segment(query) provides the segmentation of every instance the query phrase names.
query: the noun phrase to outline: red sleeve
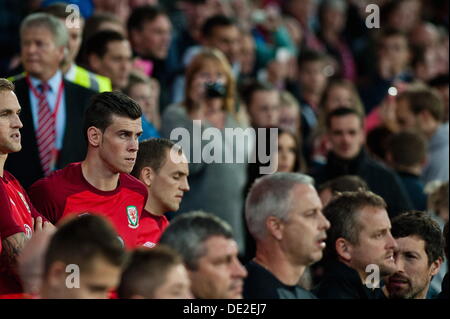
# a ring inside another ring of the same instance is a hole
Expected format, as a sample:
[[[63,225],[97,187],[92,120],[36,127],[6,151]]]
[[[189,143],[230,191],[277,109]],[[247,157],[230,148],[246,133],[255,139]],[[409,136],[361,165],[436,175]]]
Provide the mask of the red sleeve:
[[[57,185],[52,185],[51,181],[47,178],[43,178],[34,183],[29,189],[28,194],[30,199],[33,206],[34,213],[44,217],[53,224],[56,225],[63,213],[64,207],[64,199],[61,203]]]
[[[5,239],[10,236],[23,231],[23,227],[17,224],[12,215],[12,210],[10,200],[7,195],[6,191],[2,182],[0,182],[0,234],[1,238]]]

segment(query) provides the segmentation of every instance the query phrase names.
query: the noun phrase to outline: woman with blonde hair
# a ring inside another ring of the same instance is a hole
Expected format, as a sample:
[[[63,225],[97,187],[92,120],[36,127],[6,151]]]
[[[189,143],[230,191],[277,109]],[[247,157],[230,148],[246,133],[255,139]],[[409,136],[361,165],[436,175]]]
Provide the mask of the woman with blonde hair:
[[[242,253],[244,247],[244,229],[242,213],[243,203],[243,190],[247,180],[246,165],[237,159],[247,160],[252,147],[247,147],[225,133],[225,129],[234,129],[240,127],[237,120],[235,92],[235,80],[231,72],[231,68],[225,57],[220,51],[213,49],[204,49],[196,55],[188,66],[185,75],[185,94],[183,102],[171,105],[167,108],[162,117],[162,135],[180,144],[187,155],[189,163],[189,175],[190,191],[185,193],[180,208],[180,213],[196,210],[202,210],[212,213],[228,222],[233,228],[236,240]],[[183,128],[189,132],[190,140],[187,144],[175,133],[179,132],[179,128]],[[220,137],[208,135],[208,139],[198,141],[198,136],[193,136],[195,131],[201,132],[202,136],[209,132],[220,133]],[[225,162],[225,152],[233,152],[233,163]],[[213,127],[217,130],[207,130]],[[194,159],[202,157],[200,161]],[[193,146],[200,145],[199,149]],[[209,159],[204,158],[206,154]]]

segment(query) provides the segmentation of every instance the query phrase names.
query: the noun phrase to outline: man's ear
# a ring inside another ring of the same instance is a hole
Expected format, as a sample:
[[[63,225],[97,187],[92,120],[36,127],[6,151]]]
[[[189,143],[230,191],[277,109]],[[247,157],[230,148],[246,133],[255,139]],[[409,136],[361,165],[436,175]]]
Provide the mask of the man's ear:
[[[283,232],[284,226],[282,222],[279,218],[273,216],[269,216],[266,220],[266,226],[268,233],[278,240],[281,240],[283,237]]]
[[[147,187],[151,187],[155,177],[155,173],[153,169],[151,167],[145,166],[147,167],[142,168],[140,173],[139,178]]]
[[[102,131],[99,129],[93,126],[92,126],[87,129],[87,134],[88,144],[94,147],[98,147],[100,144],[102,137]]]
[[[443,261],[443,260],[440,256],[438,259],[433,262],[432,263],[430,267],[430,275],[433,276],[434,276],[439,273],[440,267]]]
[[[351,261],[352,252],[352,248],[349,242],[345,239],[341,237],[337,239],[335,243],[335,247],[338,257],[347,262]]]
[[[90,67],[93,71],[98,73],[98,72],[100,68],[101,62],[100,57],[95,54],[91,54],[87,57],[88,59],[88,63]]]

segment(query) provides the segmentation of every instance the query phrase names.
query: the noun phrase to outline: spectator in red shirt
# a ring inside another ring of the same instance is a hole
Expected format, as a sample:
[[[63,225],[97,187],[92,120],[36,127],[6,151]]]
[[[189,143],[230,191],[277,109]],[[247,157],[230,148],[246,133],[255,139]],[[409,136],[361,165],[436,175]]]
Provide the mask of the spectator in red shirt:
[[[179,208],[184,192],[189,191],[188,177],[189,171],[187,160],[180,147],[168,139],[160,138],[146,140],[140,143],[135,165],[131,174],[142,181],[147,187],[149,195],[143,212],[140,218],[141,227],[138,237],[138,244],[152,248],[158,242],[161,235],[169,223],[164,214],[168,212],[176,212]]]

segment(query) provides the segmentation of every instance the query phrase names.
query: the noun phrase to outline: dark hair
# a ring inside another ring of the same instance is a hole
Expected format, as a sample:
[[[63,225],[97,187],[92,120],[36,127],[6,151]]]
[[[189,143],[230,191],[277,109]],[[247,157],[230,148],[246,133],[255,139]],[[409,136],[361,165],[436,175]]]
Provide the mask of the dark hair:
[[[276,87],[269,83],[256,80],[250,80],[246,82],[241,86],[240,94],[241,98],[248,108],[249,108],[250,105],[252,101],[253,96],[256,91],[277,91]]]
[[[427,149],[427,143],[425,137],[413,131],[405,131],[394,134],[390,137],[388,141],[388,151],[392,155],[392,159],[395,166],[410,167],[421,163],[425,160]]]
[[[118,91],[111,92],[105,92],[97,94],[90,100],[90,103],[85,112],[84,121],[84,133],[87,140],[87,131],[89,127],[94,126],[104,132],[108,126],[112,123],[112,116],[114,115],[122,117],[126,117],[135,120],[142,116],[142,112],[140,106],[132,99],[126,95]]]
[[[206,248],[204,244],[208,239],[214,236],[220,236],[229,239],[233,239],[232,229],[230,225],[218,217],[201,211],[197,211],[180,215],[173,219],[160,238],[160,244],[164,244],[174,249],[182,256],[187,269],[192,270],[196,270],[198,266],[198,259],[207,254]]]
[[[359,240],[359,235],[362,229],[362,227],[358,219],[361,210],[367,207],[373,207],[386,209],[386,204],[383,198],[370,191],[360,190],[362,191],[350,192],[343,192],[334,197],[323,210],[324,215],[329,221],[331,225],[327,232],[326,255],[331,258],[337,258],[337,253],[335,247],[336,239],[344,238],[353,244],[358,244]]]
[[[410,236],[417,236],[425,241],[425,250],[428,257],[428,263],[429,265],[440,258],[443,258],[444,242],[442,234],[439,225],[426,213],[419,211],[410,211],[397,216],[392,220],[392,229],[391,231],[394,238],[402,238]]]
[[[377,48],[380,48],[381,44],[382,41],[387,38],[394,37],[403,37],[406,41],[408,49],[411,49],[407,34],[395,28],[389,27],[382,30],[380,32],[377,36],[376,42]]]
[[[327,54],[319,51],[311,50],[303,50],[299,55],[297,61],[299,69],[305,64],[313,62],[327,62],[329,58]]]
[[[41,12],[49,14],[61,19],[64,19],[72,15],[72,11],[66,11],[66,9],[68,5],[68,3],[64,2],[56,2],[44,7],[40,8],[35,12]],[[82,16],[79,17],[82,18]]]
[[[418,88],[407,90],[399,94],[397,98],[397,101],[404,99],[408,102],[409,110],[416,115],[420,113],[425,110],[429,112],[435,120],[440,121],[443,119],[444,107],[441,99],[438,93],[433,89],[425,87]]]
[[[47,274],[52,264],[57,261],[61,261],[67,264],[76,264],[80,266],[80,272],[89,271],[95,258],[101,257],[114,266],[122,267],[126,259],[126,253],[120,240],[116,232],[109,222],[102,216],[87,213],[82,215],[74,217],[61,225],[51,239],[46,252],[44,274]]]
[[[153,138],[140,142],[136,160],[135,164],[131,173],[134,177],[139,178],[140,171],[145,167],[150,167],[157,173],[164,164],[170,151],[174,147],[178,147],[178,153],[181,154],[181,148],[176,144],[170,140],[165,138]]]
[[[166,281],[167,275],[171,268],[177,265],[183,264],[181,257],[172,249],[163,245],[159,245],[151,249],[145,248],[139,248],[132,252],[130,259],[122,274],[120,283],[117,292],[119,298],[130,298],[134,295],[139,295],[148,298],[154,298],[155,290],[159,287]]]
[[[369,191],[369,188],[366,182],[360,177],[356,175],[343,175],[322,183],[317,189],[319,193],[326,189],[330,189],[333,194],[345,192],[353,192],[361,190],[365,191]]]
[[[218,27],[224,27],[237,26],[236,22],[232,18],[222,15],[214,15],[206,20],[202,26],[201,31],[201,35],[206,38],[208,38],[212,36],[215,28]]]
[[[340,107],[328,113],[326,117],[326,127],[328,130],[331,126],[331,122],[332,118],[337,117],[341,117],[350,115],[354,115],[360,120],[361,124],[362,127],[363,125],[363,115],[354,109],[346,107]]]
[[[123,41],[127,40],[123,35],[116,31],[110,30],[103,30],[94,34],[87,39],[86,45],[84,48],[85,52],[85,56],[88,57],[92,54],[94,54],[101,58],[105,55],[107,51],[107,47],[110,42],[119,41]]]
[[[166,15],[166,13],[161,7],[157,6],[147,5],[134,8],[129,17],[127,21],[127,29],[129,33],[132,30],[140,30],[144,27],[144,23],[151,22],[161,15]]]

